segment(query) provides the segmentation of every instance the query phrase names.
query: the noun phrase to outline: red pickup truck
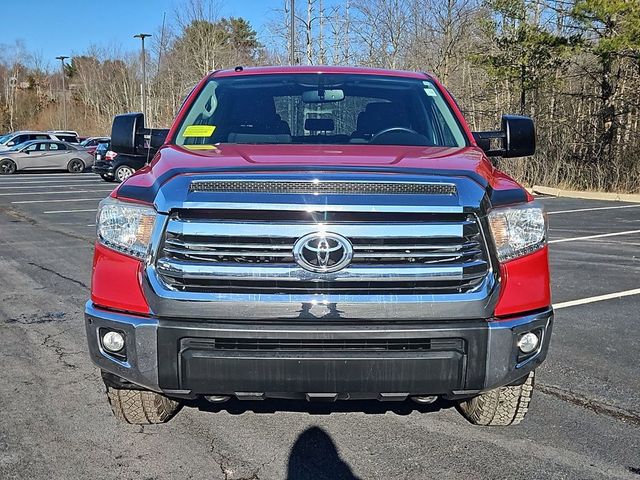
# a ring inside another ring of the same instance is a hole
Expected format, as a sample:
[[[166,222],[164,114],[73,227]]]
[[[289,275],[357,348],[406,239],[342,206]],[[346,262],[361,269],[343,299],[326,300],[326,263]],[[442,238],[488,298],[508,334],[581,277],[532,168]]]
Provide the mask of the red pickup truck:
[[[533,389],[535,368],[546,358],[552,326],[545,216],[542,208],[518,183],[492,166],[489,156],[520,157],[535,153],[535,132],[531,118],[503,115],[501,131],[471,132],[451,95],[435,78],[425,73],[342,67],[239,67],[209,74],[190,93],[170,130],[147,129],[142,114],[118,115],[113,122],[111,149],[123,154],[153,155],[153,162],[122,183],[99,207],[91,293],[85,313],[90,356],[102,373],[112,411],[126,422],[141,424],[166,422],[186,399],[203,398],[213,402],[282,398],[328,401],[367,399],[429,403],[440,398],[453,403],[470,422],[481,425],[519,424],[527,412]]]

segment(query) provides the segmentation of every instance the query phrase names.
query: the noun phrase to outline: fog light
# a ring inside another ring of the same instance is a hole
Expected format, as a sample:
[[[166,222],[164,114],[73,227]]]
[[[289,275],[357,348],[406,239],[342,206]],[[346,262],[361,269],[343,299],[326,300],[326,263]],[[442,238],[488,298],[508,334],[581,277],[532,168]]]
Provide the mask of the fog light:
[[[102,343],[105,349],[111,352],[115,353],[120,351],[124,348],[125,340],[124,336],[122,333],[114,331],[107,331],[102,338]]]
[[[539,338],[536,334],[532,332],[528,332],[521,336],[517,343],[518,348],[519,347],[520,351],[526,354],[533,352],[537,347],[539,342]]]

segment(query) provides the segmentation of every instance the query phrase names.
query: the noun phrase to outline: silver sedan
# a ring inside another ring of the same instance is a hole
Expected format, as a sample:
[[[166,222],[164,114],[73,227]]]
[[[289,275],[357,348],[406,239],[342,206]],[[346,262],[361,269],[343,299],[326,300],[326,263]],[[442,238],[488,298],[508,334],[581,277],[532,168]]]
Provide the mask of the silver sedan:
[[[11,174],[21,170],[67,170],[73,173],[80,173],[93,165],[94,157],[86,151],[66,142],[47,140],[35,140],[18,145],[10,150],[0,152],[0,174]]]

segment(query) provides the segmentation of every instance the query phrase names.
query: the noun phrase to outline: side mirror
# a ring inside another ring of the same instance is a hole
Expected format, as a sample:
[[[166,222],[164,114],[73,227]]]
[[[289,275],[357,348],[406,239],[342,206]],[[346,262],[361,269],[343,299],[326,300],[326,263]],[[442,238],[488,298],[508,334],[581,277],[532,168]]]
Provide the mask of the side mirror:
[[[115,116],[112,125],[110,150],[119,153],[133,155],[153,156],[164,143],[169,130],[167,129],[147,129],[144,125],[144,115],[141,113],[129,113]]]
[[[534,154],[536,149],[535,127],[533,121],[530,117],[514,115],[502,115],[502,130],[496,131],[474,132],[473,135],[479,147],[489,156],[498,156],[508,158],[530,156]],[[491,145],[493,139],[498,139],[501,147],[493,149]]]
[[[10,147],[13,146],[15,146],[15,142],[13,141],[11,141],[6,144],[6,145]]]

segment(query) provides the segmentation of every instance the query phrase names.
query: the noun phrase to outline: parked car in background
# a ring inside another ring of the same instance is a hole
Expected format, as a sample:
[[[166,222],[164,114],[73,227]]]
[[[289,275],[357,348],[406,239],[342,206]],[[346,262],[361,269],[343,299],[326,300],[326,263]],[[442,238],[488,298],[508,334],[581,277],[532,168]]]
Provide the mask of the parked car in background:
[[[74,144],[80,144],[80,139],[76,131],[60,130],[48,131],[48,133],[52,133],[56,136],[58,140]]]
[[[110,140],[105,142],[101,142],[98,144],[94,153],[95,160],[101,160],[105,155],[107,151],[109,151],[110,144]]]
[[[111,139],[108,137],[88,137],[80,142],[80,146],[90,153],[94,154],[99,144],[104,143],[108,143]]]
[[[0,137],[0,151],[6,151],[25,142],[35,140],[61,140],[59,137],[51,132],[27,131],[16,131]]]
[[[108,182],[116,181],[121,182],[127,179],[136,171],[146,165],[147,161],[147,156],[130,155],[119,153],[109,150],[111,143],[100,143],[95,150],[95,161],[91,171],[100,175],[102,179]]]
[[[0,174],[11,174],[21,170],[48,170],[65,169],[72,173],[81,173],[88,167],[92,167],[95,157],[86,151],[66,142],[47,140],[33,140],[20,145],[13,149],[0,152]]]

